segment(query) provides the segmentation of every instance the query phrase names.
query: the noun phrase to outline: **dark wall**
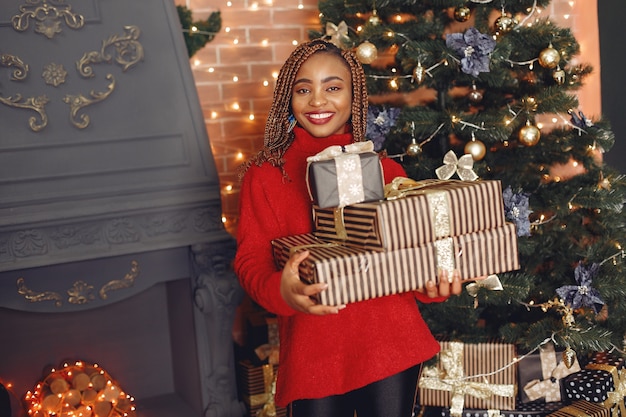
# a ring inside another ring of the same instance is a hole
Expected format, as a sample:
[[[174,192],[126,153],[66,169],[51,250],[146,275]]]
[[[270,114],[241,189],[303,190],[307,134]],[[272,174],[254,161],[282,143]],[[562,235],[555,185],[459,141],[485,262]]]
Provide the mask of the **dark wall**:
[[[602,114],[610,120],[616,138],[615,144],[608,153],[604,155],[606,162],[612,166],[619,169],[621,173],[626,173],[626,116],[625,112],[626,88],[626,56],[623,49],[624,33],[624,14],[626,10],[626,2],[622,0],[598,0],[599,31],[600,37],[602,100]]]

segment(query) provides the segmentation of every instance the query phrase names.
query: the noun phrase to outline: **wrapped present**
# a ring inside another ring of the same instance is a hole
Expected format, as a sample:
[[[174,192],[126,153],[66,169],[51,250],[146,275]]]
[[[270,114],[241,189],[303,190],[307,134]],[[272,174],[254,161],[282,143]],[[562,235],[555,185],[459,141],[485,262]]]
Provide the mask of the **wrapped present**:
[[[246,359],[238,363],[237,370],[238,391],[241,399],[245,405],[248,417],[256,417],[261,410],[274,407],[275,411],[275,415],[281,417],[286,416],[286,408],[276,407],[273,401],[275,385],[275,378],[277,369],[276,365],[267,364],[259,366],[256,366]]]
[[[464,409],[461,417],[544,417],[553,412],[561,408],[565,405],[561,402],[551,402],[547,403],[543,401],[538,401],[522,403],[522,402],[518,400],[514,410],[480,409]],[[441,417],[451,417],[450,408],[446,407],[441,409]]]
[[[384,179],[379,155],[373,151],[373,144],[370,140],[343,146],[330,146],[323,151],[308,158],[307,177],[307,183],[312,201],[320,207],[340,207],[360,202],[380,200],[384,198]]]
[[[279,356],[280,344],[277,318],[274,316],[266,315],[265,320],[267,331],[267,343],[257,346],[255,350],[256,356],[262,361],[266,361],[270,364],[279,364]]]
[[[609,417],[610,410],[599,404],[589,402],[581,400],[579,400],[563,407],[549,414],[548,417]]]
[[[441,348],[436,366],[428,366],[423,369],[419,381],[419,389],[420,405],[425,406],[435,406],[450,407],[450,416],[461,417],[463,409],[486,409],[511,410],[515,409],[516,385],[515,349],[513,344],[495,343],[467,343],[440,341]]]
[[[552,342],[548,342],[540,347],[539,353],[527,355],[518,362],[518,379],[520,388],[519,395],[521,402],[525,403],[542,399],[548,402],[554,402],[561,401],[561,380],[568,375],[582,370],[576,358],[571,367],[568,368],[562,358],[562,351],[556,352]]]
[[[430,280],[437,281],[438,269],[447,270],[451,276],[453,270],[458,268],[462,280],[519,269],[515,227],[510,223],[503,227],[441,240],[419,247],[383,252],[368,251],[321,240],[311,234],[296,235],[277,239],[272,242],[277,269],[282,269],[292,253],[301,250],[308,249],[311,253],[299,266],[300,279],[308,283],[328,283],[328,289],[320,293],[318,301],[326,305],[340,305],[363,300],[420,289]]]
[[[602,404],[603,407],[611,411],[612,417],[626,416],[626,405],[624,401],[626,394],[626,369],[622,368],[606,363],[599,363],[593,362],[586,365],[585,369],[571,375],[564,379],[564,389],[566,398],[570,400],[577,401],[583,400],[589,402]],[[614,362],[610,360],[611,356],[596,356],[596,359],[603,360],[609,359],[609,362]],[[617,360],[618,365],[622,363],[622,360]]]
[[[368,250],[381,251],[414,247],[446,237],[461,235],[504,226],[505,218],[501,185],[500,181],[485,181],[433,180],[415,181],[404,178],[396,178],[388,187],[393,187],[394,193],[387,192],[388,200],[355,204],[340,208],[330,208],[314,207],[314,234],[325,240],[341,241],[345,245]],[[401,188],[404,181],[410,181],[412,185],[406,188]]]
[[[591,362],[586,365],[585,368],[564,378],[563,383],[564,399],[571,401],[582,400],[598,403],[604,402],[609,399],[609,393],[616,390],[620,382],[620,373],[624,368],[624,359],[604,352],[598,352],[591,358]]]

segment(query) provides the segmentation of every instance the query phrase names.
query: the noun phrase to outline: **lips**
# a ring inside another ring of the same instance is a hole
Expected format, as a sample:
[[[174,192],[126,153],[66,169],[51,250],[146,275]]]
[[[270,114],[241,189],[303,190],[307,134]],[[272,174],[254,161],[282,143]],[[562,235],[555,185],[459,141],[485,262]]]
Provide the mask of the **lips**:
[[[320,113],[307,113],[306,116],[309,121],[314,124],[324,124],[330,121],[334,115],[334,113],[332,112],[324,112]]]

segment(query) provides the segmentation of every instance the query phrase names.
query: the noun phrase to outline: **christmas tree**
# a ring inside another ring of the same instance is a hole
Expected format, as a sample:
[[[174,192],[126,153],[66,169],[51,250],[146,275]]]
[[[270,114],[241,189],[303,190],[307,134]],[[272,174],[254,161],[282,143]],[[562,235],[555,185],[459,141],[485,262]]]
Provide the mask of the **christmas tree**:
[[[496,337],[530,352],[549,338],[559,347],[581,353],[624,348],[626,332],[626,271],[624,266],[626,178],[603,162],[602,153],[609,151],[615,139],[607,120],[591,120],[579,109],[576,92],[593,68],[577,62],[579,45],[569,29],[558,27],[540,12],[551,0],[383,0],[322,0],[319,5],[323,30],[311,36],[328,38],[343,48],[353,48],[366,69],[371,100],[368,136],[378,149],[401,161],[411,179],[436,178],[440,167],[448,167],[444,179],[452,175],[468,180],[475,174],[483,180],[501,180],[507,220],[516,224],[521,268],[488,281],[442,303],[420,307],[434,333],[466,342],[478,342]]]

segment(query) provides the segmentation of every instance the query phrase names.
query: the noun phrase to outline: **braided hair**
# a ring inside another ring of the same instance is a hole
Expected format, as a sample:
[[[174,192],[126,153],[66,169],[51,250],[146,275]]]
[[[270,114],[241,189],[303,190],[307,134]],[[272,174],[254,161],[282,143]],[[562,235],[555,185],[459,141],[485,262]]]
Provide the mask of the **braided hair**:
[[[301,66],[308,58],[314,54],[322,52],[334,54],[342,58],[351,72],[352,82],[352,92],[351,119],[353,138],[355,142],[365,141],[368,99],[365,74],[361,64],[353,53],[348,50],[343,50],[331,43],[322,39],[316,39],[299,45],[286,60],[281,69],[278,76],[271,106],[265,128],[263,148],[242,166],[241,177],[252,164],[260,165],[267,162],[281,169],[287,178],[283,168],[284,160],[284,154],[294,139],[294,134],[290,126],[290,122],[292,90],[295,77]]]

